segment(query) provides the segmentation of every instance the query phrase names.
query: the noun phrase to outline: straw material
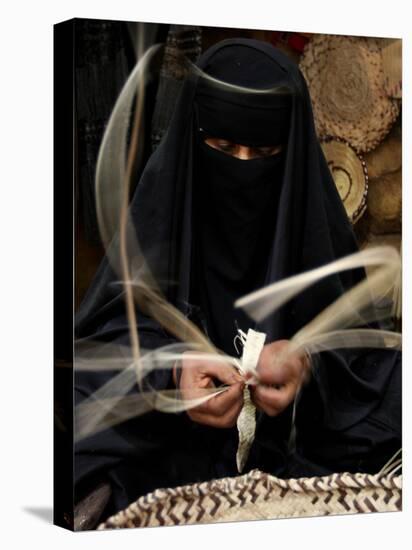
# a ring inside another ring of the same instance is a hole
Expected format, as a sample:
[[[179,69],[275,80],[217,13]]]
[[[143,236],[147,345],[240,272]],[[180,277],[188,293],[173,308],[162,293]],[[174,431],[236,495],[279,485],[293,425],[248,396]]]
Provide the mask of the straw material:
[[[210,523],[267,519],[392,511],[401,511],[402,476],[357,474],[343,473],[322,477],[283,480],[257,470],[253,470],[247,474],[233,478],[226,478],[174,488],[160,489],[140,498],[126,509],[113,516],[100,525],[97,529],[125,528]]]
[[[366,152],[375,148],[387,134],[399,114],[399,103],[389,98],[384,87],[385,78],[382,66],[382,55],[379,40],[370,38],[317,35],[306,46],[301,60],[300,67],[307,82],[312,101],[316,127],[319,137],[340,137],[348,141],[357,152]]]
[[[382,49],[382,60],[384,76],[384,86],[388,96],[393,98],[402,99],[402,40],[398,39],[394,40],[389,38]]]
[[[350,145],[342,140],[332,139],[321,141],[323,151],[337,188],[346,210],[348,217],[353,224],[357,222],[366,210],[366,204],[368,189],[368,174],[366,164],[361,155],[358,155]]]

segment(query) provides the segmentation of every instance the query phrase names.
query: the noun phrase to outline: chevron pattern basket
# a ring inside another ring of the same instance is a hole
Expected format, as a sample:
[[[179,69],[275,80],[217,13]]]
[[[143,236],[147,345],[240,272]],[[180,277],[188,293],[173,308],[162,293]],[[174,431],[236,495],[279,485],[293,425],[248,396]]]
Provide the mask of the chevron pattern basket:
[[[174,488],[158,489],[151,493],[140,498],[126,509],[109,518],[97,528],[100,530],[105,529],[179,525],[267,519],[394,511],[400,511],[402,507],[402,476],[339,473],[328,476],[283,480],[257,470],[253,470],[247,474],[233,478],[226,478]]]

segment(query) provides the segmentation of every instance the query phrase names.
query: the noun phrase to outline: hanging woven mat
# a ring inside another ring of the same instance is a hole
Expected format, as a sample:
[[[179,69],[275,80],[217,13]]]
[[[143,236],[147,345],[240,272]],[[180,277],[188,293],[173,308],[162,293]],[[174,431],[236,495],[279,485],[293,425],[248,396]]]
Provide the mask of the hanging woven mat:
[[[347,140],[357,152],[366,152],[375,148],[383,139],[389,131],[399,114],[399,103],[389,98],[385,89],[385,78],[382,67],[382,55],[379,40],[370,38],[316,35],[306,46],[300,62],[300,67],[308,85],[313,107],[316,128],[319,137],[323,138],[328,136],[339,137]]]
[[[97,528],[104,529],[177,525],[282,518],[391,511],[400,511],[402,504],[402,476],[357,474],[343,473],[322,477],[283,480],[257,470],[253,470],[247,474],[232,478],[226,478],[174,488],[160,489],[140,498],[126,509],[109,518]]]
[[[366,164],[361,155],[357,154],[353,148],[346,142],[340,139],[329,138],[321,141],[321,145],[336,186],[344,205],[349,219],[353,225],[361,218],[366,209],[366,205],[368,189],[368,174]]]

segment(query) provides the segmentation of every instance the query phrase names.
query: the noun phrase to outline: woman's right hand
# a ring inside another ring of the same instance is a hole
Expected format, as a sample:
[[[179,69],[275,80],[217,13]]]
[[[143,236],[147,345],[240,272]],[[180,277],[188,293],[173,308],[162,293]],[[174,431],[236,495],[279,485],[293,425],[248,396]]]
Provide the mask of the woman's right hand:
[[[216,387],[214,379],[229,386],[227,390],[213,397],[203,404],[186,411],[188,415],[194,422],[218,428],[229,428],[235,425],[243,404],[243,396],[244,382],[242,378],[233,366],[211,360],[208,356],[204,359],[198,358],[191,358],[186,355],[191,352],[182,353],[179,387],[183,399],[188,400],[199,397],[198,389],[211,388]],[[173,377],[176,385],[176,372],[174,368]]]

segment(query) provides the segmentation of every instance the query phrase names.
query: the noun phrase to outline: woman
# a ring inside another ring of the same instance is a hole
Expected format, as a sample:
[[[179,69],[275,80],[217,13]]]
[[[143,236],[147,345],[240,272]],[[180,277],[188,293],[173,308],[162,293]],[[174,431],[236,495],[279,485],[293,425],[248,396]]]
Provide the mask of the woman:
[[[264,285],[330,262],[357,250],[355,238],[316,137],[308,89],[297,65],[269,44],[253,40],[231,39],[217,44],[203,54],[197,65],[200,71],[185,82],[167,134],[147,164],[130,207],[142,251],[167,298],[206,333],[218,349],[235,356],[233,341],[238,329],[254,328],[268,335],[258,365],[261,381],[252,394],[258,410],[256,437],[246,466],[285,477],[327,474],[334,471],[377,471],[400,446],[400,354],[378,350],[320,353],[311,379],[305,386],[297,408],[295,447],[289,446],[293,399],[309,365],[301,356],[274,370],[269,361],[303,325],[364,276],[360,270],[334,275],[306,291],[258,325],[232,305],[237,298]],[[180,387],[185,394],[191,389],[225,382],[230,388],[204,405],[178,415],[152,412],[91,436],[79,442],[76,449],[76,494],[80,496],[102,479],[110,481],[113,496],[106,513],[115,512],[154,488],[236,475],[237,430],[234,426],[242,405],[243,381],[230,365],[219,366],[200,360],[188,370],[184,354],[180,370],[155,372],[150,383],[158,389]],[[123,296],[112,282],[118,278],[104,260],[77,316],[77,337],[129,345],[129,335]],[[138,313],[139,340],[145,349],[155,349],[176,340],[152,319]],[[88,396],[107,380],[110,374],[76,373],[77,401]]]

